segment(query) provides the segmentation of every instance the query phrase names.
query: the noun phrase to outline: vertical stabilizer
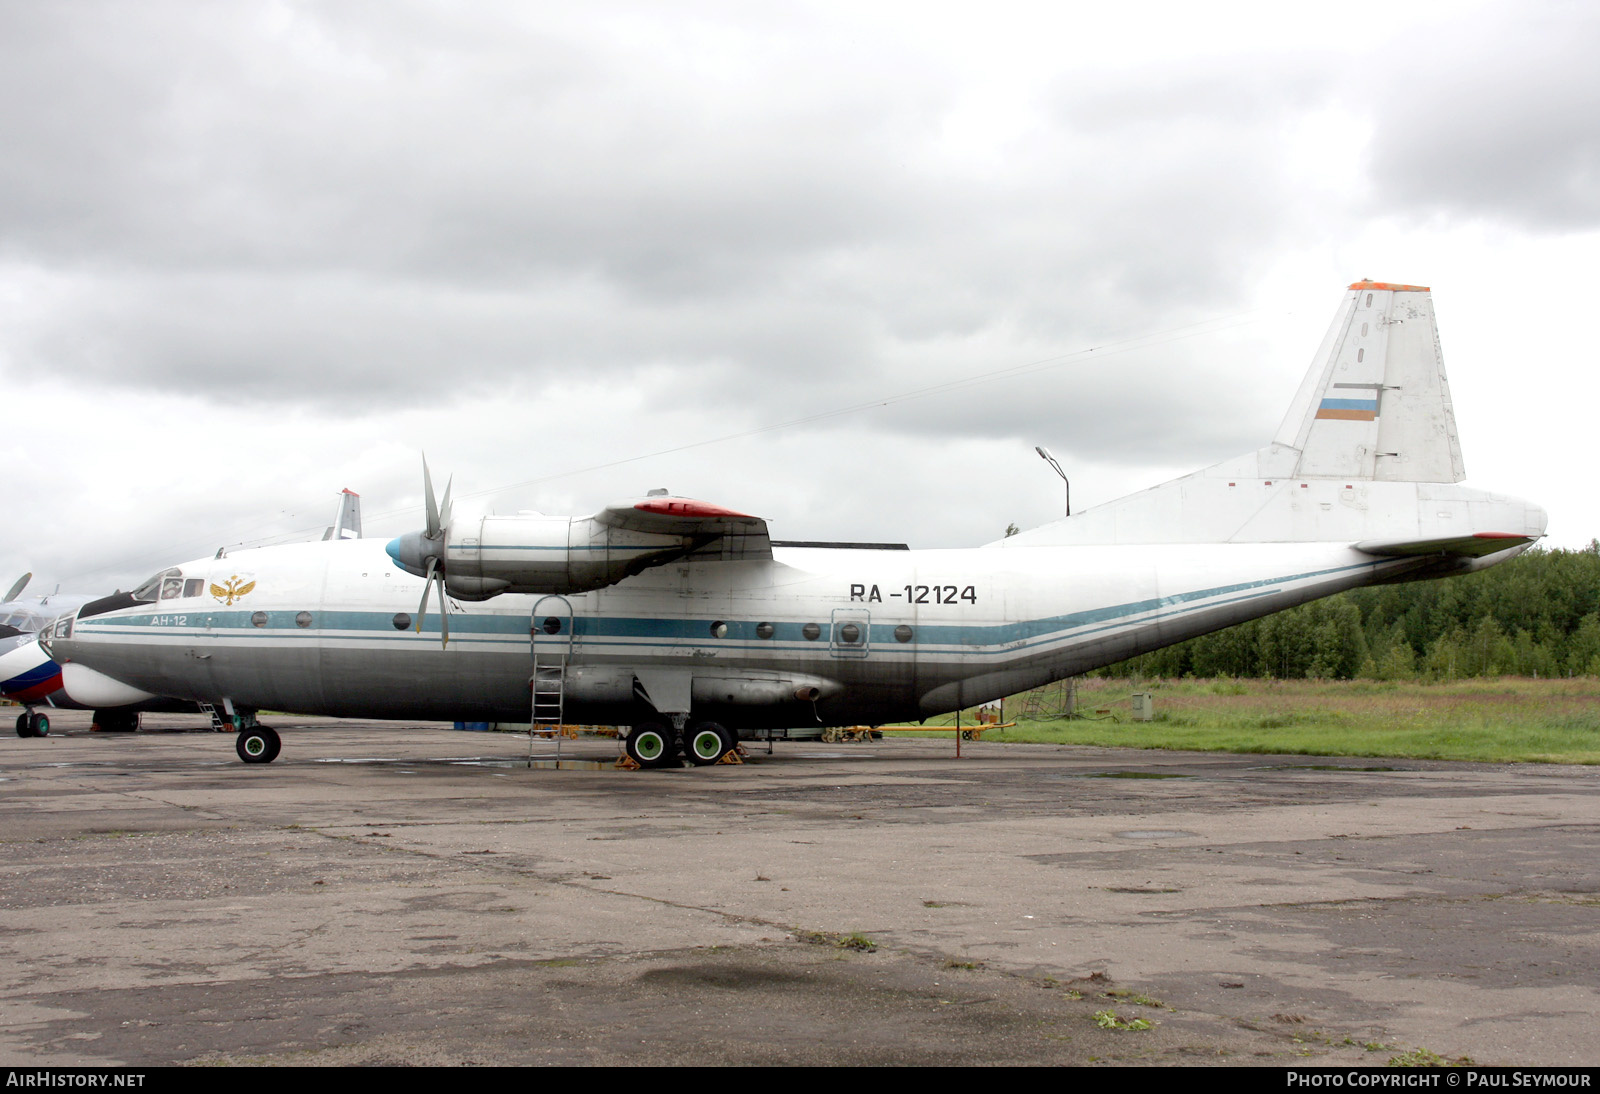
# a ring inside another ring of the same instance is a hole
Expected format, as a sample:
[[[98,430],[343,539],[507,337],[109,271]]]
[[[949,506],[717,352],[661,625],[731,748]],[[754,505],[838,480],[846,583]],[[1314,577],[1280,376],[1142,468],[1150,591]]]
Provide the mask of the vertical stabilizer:
[[[1456,483],[1466,476],[1428,287],[1362,281],[1352,284],[1318,354],[1274,440],[1277,445],[1299,452],[1292,476],[1415,482]]]
[[[324,534],[323,540],[362,539],[359,495],[346,488],[342,490],[335,525],[330,527]]]

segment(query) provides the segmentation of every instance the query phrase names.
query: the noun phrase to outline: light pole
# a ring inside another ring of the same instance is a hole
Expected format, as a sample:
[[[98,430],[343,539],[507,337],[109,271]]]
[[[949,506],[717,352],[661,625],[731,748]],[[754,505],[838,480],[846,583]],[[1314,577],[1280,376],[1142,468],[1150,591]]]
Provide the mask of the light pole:
[[[1035,450],[1038,455],[1050,465],[1061,478],[1066,487],[1066,510],[1065,515],[1070,517],[1071,513],[1070,504],[1070,483],[1064,471],[1059,463],[1047,449],[1041,446],[1036,446]]]

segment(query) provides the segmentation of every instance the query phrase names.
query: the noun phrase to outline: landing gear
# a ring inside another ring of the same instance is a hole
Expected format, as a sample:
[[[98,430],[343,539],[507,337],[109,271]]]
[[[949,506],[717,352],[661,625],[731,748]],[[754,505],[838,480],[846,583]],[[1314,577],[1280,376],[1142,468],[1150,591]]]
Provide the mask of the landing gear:
[[[33,736],[42,738],[48,736],[50,732],[50,723],[48,717],[41,713],[36,712],[31,715],[33,731]]]
[[[736,746],[736,741],[731,731],[717,723],[708,721],[699,723],[687,730],[684,735],[685,751],[691,763],[698,767],[716,764],[722,757]]]
[[[278,756],[281,749],[281,740],[278,734],[270,728],[258,725],[253,725],[240,729],[236,741],[236,751],[243,762],[250,764],[263,764],[272,762]]]
[[[92,730],[99,732],[137,732],[139,725],[139,714],[135,712],[112,710],[102,711],[96,710],[93,717]]]
[[[16,719],[16,732],[18,737],[24,738],[45,737],[49,735],[50,725],[48,717],[41,713],[33,711],[27,711]]]
[[[18,716],[16,723],[16,733],[19,738],[26,738],[31,736],[31,730],[28,724],[29,715],[25,712],[24,714]]]
[[[672,732],[665,726],[658,723],[644,722],[634,726],[623,744],[628,756],[643,768],[660,768],[676,761],[676,753]]]

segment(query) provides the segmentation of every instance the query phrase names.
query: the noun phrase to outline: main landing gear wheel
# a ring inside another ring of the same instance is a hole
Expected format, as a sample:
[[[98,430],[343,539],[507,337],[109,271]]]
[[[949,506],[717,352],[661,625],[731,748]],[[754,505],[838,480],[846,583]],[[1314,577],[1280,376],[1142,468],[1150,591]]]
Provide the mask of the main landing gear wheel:
[[[26,738],[45,737],[49,735],[50,725],[48,717],[42,713],[34,712],[26,712],[19,716],[16,722],[16,732],[19,737]]]
[[[91,730],[98,732],[136,732],[139,724],[139,714],[135,712],[112,710],[95,710]]]
[[[32,720],[32,735],[36,737],[47,737],[50,732],[50,723],[48,717],[41,713],[36,713],[31,716]]]
[[[696,766],[706,766],[715,764],[736,745],[733,736],[728,729],[717,723],[708,721],[695,725],[685,734],[685,750],[692,764]]]
[[[236,749],[240,759],[246,763],[257,764],[271,763],[278,756],[281,749],[281,739],[275,731],[267,727],[256,725],[240,730],[236,740]]]
[[[19,738],[26,738],[31,736],[31,729],[28,725],[28,714],[25,713],[18,716],[15,725],[16,733]]]
[[[634,726],[624,743],[627,755],[643,768],[660,768],[666,766],[675,759],[671,732],[663,725],[646,722]]]

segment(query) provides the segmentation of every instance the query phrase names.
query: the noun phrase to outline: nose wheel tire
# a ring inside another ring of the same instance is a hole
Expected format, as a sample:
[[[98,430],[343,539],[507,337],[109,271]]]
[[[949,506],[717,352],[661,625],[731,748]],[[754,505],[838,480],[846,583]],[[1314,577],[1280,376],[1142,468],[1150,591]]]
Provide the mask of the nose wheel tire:
[[[267,727],[257,725],[240,730],[236,739],[236,750],[241,760],[248,764],[263,764],[272,762],[278,755],[281,749],[281,739],[275,731]]]
[[[643,768],[660,768],[666,766],[675,759],[670,731],[663,725],[648,722],[635,725],[625,741],[624,746],[628,756]]]
[[[693,727],[685,736],[686,752],[691,763],[697,766],[708,766],[716,763],[735,746],[732,733],[726,728],[715,722],[702,722]]]

